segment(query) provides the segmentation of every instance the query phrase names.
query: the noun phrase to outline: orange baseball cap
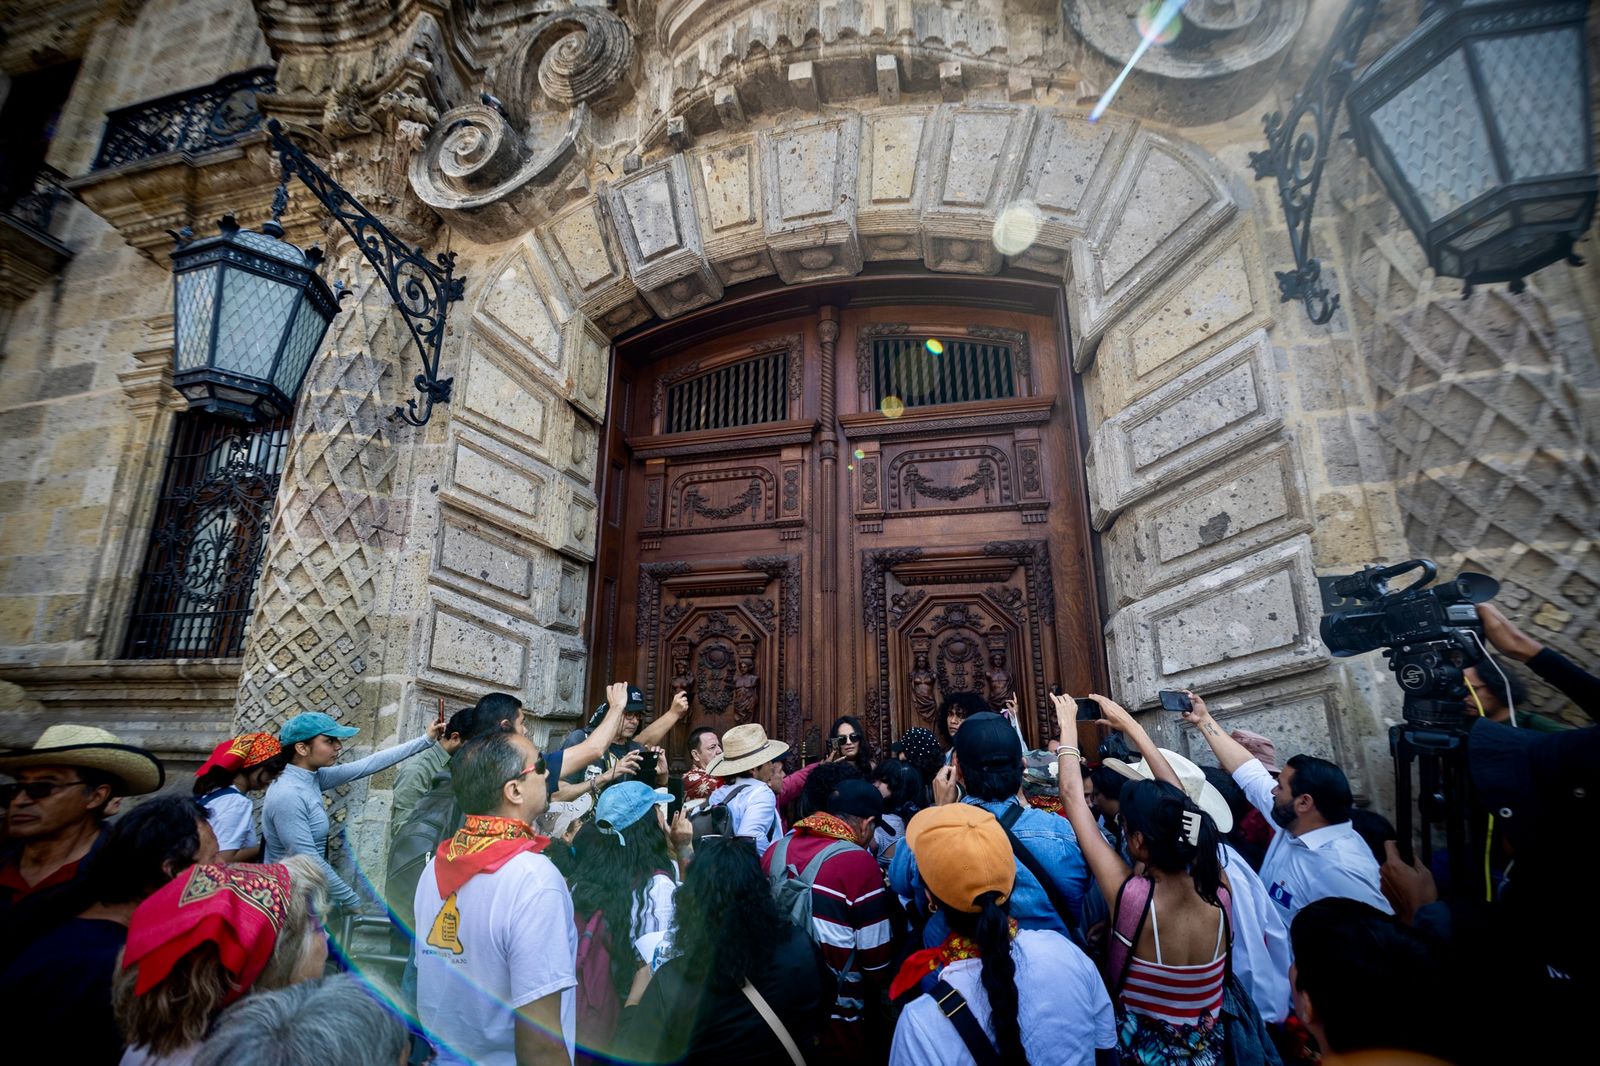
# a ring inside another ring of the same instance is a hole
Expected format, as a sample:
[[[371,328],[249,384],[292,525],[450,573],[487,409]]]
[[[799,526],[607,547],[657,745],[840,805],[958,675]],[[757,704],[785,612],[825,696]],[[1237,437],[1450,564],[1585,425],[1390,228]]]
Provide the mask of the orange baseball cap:
[[[1000,892],[1000,903],[1009,898],[1016,878],[1014,855],[1005,831],[990,812],[972,804],[954,803],[922,810],[907,824],[906,841],[912,850],[924,884],[941,903],[964,913],[977,913],[976,899],[988,892]]]

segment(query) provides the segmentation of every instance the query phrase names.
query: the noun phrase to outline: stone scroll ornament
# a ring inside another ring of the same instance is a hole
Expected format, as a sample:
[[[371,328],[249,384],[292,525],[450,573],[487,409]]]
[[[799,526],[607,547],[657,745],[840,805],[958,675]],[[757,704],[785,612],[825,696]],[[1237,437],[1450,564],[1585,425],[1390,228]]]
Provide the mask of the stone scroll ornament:
[[[447,213],[469,233],[494,241],[512,219],[534,214],[574,161],[590,107],[615,105],[627,94],[635,52],[631,33],[619,16],[601,9],[573,8],[549,14],[516,33],[491,77],[491,90],[481,92],[479,100],[448,111],[435,126],[424,150],[412,159],[409,178],[420,200],[436,210]]]

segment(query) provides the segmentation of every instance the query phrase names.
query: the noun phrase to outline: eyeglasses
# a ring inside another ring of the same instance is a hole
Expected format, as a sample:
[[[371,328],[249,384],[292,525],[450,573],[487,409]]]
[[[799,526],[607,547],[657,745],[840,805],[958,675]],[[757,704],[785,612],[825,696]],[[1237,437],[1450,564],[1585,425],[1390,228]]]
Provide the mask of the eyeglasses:
[[[507,779],[505,783],[521,779],[532,773],[536,773],[543,777],[547,772],[546,761],[542,753],[532,765],[526,767],[517,774]]]
[[[36,802],[45,799],[59,790],[75,786],[88,786],[88,782],[79,780],[64,782],[31,782],[0,785],[0,806],[9,806],[19,795],[24,794],[31,800]]]
[[[858,739],[859,735],[853,732],[841,732],[835,735],[840,740],[846,743],[850,743],[854,742]]]

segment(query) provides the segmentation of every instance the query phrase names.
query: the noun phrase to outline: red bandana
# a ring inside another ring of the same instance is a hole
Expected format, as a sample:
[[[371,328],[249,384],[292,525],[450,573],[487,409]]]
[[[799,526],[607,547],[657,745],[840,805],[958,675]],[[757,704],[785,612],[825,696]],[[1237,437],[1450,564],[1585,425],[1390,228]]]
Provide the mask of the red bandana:
[[[547,837],[537,835],[527,823],[514,819],[483,815],[468,815],[462,829],[439,847],[435,864],[436,882],[442,899],[451,897],[476,874],[496,871],[512,858],[526,851],[541,853],[550,841]]]
[[[814,835],[855,842],[855,831],[839,817],[825,812],[817,812],[795,823],[794,828],[798,830],[803,829]]]
[[[950,933],[941,945],[911,953],[901,966],[890,987],[890,999],[896,1000],[918,984],[927,975],[941,970],[950,963],[962,959],[978,958],[981,954],[975,942],[956,933]],[[1012,919],[1009,923],[1010,936],[1014,939],[1018,932],[1018,923]]]
[[[1033,808],[1066,817],[1066,811],[1063,803],[1059,797],[1053,796],[1028,796],[1027,801]]]
[[[203,776],[212,768],[221,768],[236,773],[258,765],[279,754],[281,746],[276,738],[267,733],[257,732],[242,735],[222,742],[214,748],[209,758],[196,772],[196,777]]]
[[[122,968],[139,965],[135,993],[144,995],[164,979],[183,956],[206,942],[215,944],[222,966],[235,980],[225,1002],[230,1002],[249,989],[268,961],[288,912],[290,896],[289,870],[281,864],[194,865],[140,904],[130,922]]]

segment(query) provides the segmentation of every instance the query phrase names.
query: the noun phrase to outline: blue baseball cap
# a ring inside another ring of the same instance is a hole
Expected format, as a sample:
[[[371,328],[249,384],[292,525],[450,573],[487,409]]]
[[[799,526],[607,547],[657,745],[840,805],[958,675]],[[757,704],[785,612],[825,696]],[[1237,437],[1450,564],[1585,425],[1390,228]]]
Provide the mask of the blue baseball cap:
[[[635,780],[622,782],[608,788],[601,794],[595,807],[595,823],[600,832],[618,837],[621,843],[621,832],[636,822],[658,803],[669,803],[673,797],[670,791],[660,788],[654,788],[643,782]]]
[[[341,725],[330,715],[320,712],[306,712],[297,715],[288,720],[280,730],[279,742],[286,745],[309,740],[319,735],[326,735],[336,738],[347,738],[359,734],[359,728]]]

